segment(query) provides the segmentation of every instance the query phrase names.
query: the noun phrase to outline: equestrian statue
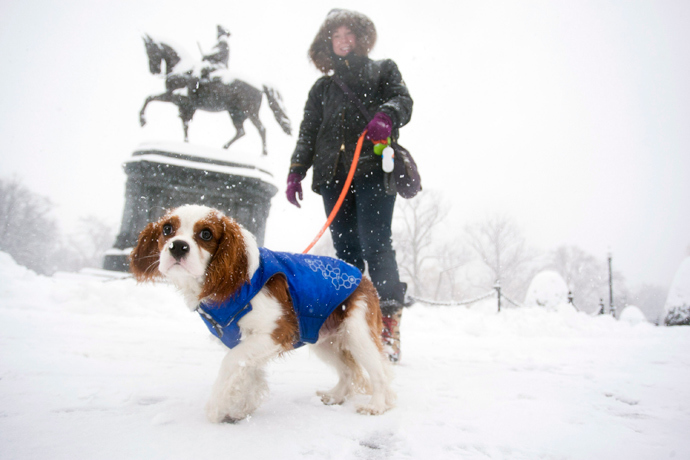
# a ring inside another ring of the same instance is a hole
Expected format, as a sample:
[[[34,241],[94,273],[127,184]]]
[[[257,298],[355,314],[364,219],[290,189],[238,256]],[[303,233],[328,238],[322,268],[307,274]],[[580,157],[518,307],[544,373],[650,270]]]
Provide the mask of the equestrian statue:
[[[225,39],[230,33],[221,26],[218,26],[218,39],[217,52],[211,55],[203,56],[203,61],[193,60],[182,51],[161,40],[156,41],[147,35],[143,38],[149,61],[149,71],[155,75],[161,74],[163,62],[165,64],[165,93],[149,96],[146,100],[140,112],[140,122],[142,127],[146,124],[145,113],[147,105],[154,101],[168,102],[176,105],[183,124],[184,141],[188,143],[188,128],[196,110],[215,112],[227,111],[236,130],[236,135],[223,146],[226,150],[234,142],[245,135],[243,125],[247,117],[257,129],[262,139],[262,153],[266,156],[266,130],[259,118],[259,112],[264,94],[277,122],[286,134],[291,135],[291,125],[283,107],[281,95],[278,91],[265,85],[260,90],[242,80],[233,77],[227,69],[227,59],[229,55],[229,48]]]

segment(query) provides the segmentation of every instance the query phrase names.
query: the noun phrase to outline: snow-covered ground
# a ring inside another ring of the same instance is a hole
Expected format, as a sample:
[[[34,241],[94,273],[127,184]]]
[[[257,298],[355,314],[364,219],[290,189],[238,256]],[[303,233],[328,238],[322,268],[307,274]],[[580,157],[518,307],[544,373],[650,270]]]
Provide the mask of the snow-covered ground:
[[[690,459],[690,327],[656,327],[646,323],[633,325],[607,317],[592,317],[567,309],[524,308],[495,312],[494,299],[470,308],[413,306],[402,315],[403,361],[396,369],[397,408],[377,418],[355,414],[353,401],[333,408],[322,405],[314,391],[335,384],[335,374],[304,348],[269,366],[270,395],[253,417],[235,424],[212,425],[205,418],[203,407],[224,351],[212,341],[202,321],[186,310],[177,294],[168,285],[136,285],[132,279],[99,279],[95,274],[39,276],[18,266],[5,253],[0,257],[0,459],[185,459],[196,458],[289,459],[365,458],[370,459]]]

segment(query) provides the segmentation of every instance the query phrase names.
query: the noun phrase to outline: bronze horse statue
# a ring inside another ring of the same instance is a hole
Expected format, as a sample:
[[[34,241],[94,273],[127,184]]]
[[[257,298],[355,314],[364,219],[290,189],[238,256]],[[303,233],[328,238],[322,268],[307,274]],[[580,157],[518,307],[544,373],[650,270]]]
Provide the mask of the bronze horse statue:
[[[173,103],[178,107],[179,116],[183,122],[184,140],[188,143],[188,128],[196,110],[215,112],[228,111],[236,131],[236,135],[224,145],[225,149],[245,134],[243,126],[247,117],[258,130],[262,140],[263,154],[267,155],[265,129],[259,118],[259,113],[264,93],[276,120],[286,134],[291,135],[290,122],[282,106],[282,98],[277,91],[263,84],[263,91],[239,79],[234,79],[228,82],[210,73],[208,68],[203,68],[199,74],[192,68],[176,71],[175,67],[184,61],[188,65],[192,63],[189,59],[185,59],[171,46],[162,42],[157,42],[147,35],[144,40],[149,62],[149,69],[152,74],[160,74],[162,70],[162,63],[165,63],[165,80],[166,92],[158,95],[148,96],[140,112],[140,122],[143,127],[146,122],[144,114],[147,106],[150,102],[157,101]],[[187,88],[186,96],[174,91]]]

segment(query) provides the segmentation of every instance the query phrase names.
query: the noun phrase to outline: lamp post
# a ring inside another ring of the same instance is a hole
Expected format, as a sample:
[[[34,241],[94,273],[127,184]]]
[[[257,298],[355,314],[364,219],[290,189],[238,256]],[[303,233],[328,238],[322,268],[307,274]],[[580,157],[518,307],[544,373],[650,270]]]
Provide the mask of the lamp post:
[[[610,251],[608,254],[608,260],[609,282],[609,311],[612,316],[616,317],[616,312],[613,300],[613,292],[612,269],[612,255]]]
[[[493,286],[496,291],[497,291],[498,305],[498,311],[500,314],[501,308],[501,288],[500,281],[501,280],[497,279],[494,286]]]

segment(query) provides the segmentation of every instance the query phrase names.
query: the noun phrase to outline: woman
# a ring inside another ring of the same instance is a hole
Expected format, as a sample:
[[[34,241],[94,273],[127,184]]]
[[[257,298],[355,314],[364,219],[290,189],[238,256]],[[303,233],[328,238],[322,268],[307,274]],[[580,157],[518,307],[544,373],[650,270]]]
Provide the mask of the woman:
[[[404,303],[406,285],[400,282],[392,241],[391,225],[396,195],[386,193],[380,156],[373,154],[373,142],[398,137],[398,128],[409,122],[413,103],[396,64],[391,60],[373,61],[367,57],[376,42],[376,31],[373,22],[361,13],[345,10],[331,10],[309,49],[310,59],[323,74],[310,90],[296,147],[291,159],[287,190],[287,199],[297,207],[303,196],[301,184],[309,168],[313,167],[312,190],[322,196],[327,216],[334,207],[351,166],[357,141],[364,129],[368,131],[352,184],[343,204],[330,228],[337,256],[364,271],[366,261],[370,276],[379,294],[384,321],[384,335],[391,361],[397,362],[400,356],[399,324]],[[338,76],[374,116],[369,121],[330,76]]]

